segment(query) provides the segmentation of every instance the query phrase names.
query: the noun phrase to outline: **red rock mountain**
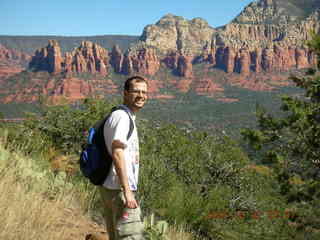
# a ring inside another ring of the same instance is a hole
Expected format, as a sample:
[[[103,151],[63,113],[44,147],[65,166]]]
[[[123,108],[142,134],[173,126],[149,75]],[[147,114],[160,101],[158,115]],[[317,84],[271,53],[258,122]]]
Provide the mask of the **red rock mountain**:
[[[25,64],[26,62],[30,60],[30,56],[28,54],[24,53],[11,49],[9,49],[4,46],[0,44],[0,61],[10,61],[15,62],[21,65]]]
[[[87,41],[82,42],[80,46],[70,53],[70,52],[65,53],[64,57],[61,56],[61,50],[58,42],[54,40],[50,40],[48,45],[44,48],[37,50],[30,63],[28,67],[36,71],[47,71],[54,74],[60,73],[64,73],[68,74],[73,73],[81,73],[88,72],[93,74],[98,73],[102,75],[107,75],[108,51],[100,46],[91,42]]]
[[[46,70],[52,73],[61,72],[85,72],[107,74],[107,65],[111,64],[117,73],[130,74],[134,72],[149,75],[153,75],[159,70],[160,62],[165,62],[168,67],[176,69],[179,74],[184,77],[192,77],[192,67],[195,60],[200,59],[224,70],[228,73],[234,72],[247,75],[251,72],[258,72],[287,71],[292,68],[298,69],[308,67],[314,63],[314,58],[305,45],[305,41],[310,39],[310,29],[319,32],[320,28],[320,10],[316,8],[320,6],[315,1],[309,0],[310,4],[316,4],[314,11],[301,12],[301,6],[293,5],[297,1],[271,0],[261,0],[250,4],[229,24],[217,29],[210,27],[206,21],[200,18],[196,18],[189,21],[183,18],[169,14],[160,19],[157,23],[146,26],[140,38],[140,42],[123,54],[119,48],[114,47],[109,56],[107,51],[96,44],[88,42],[83,42],[80,47],[62,58],[60,48],[57,42],[51,41],[47,47],[36,52],[30,66],[38,70]]]
[[[90,73],[103,78],[107,81],[111,81],[108,76],[112,72],[125,75],[140,74],[147,76],[151,82],[153,96],[159,95],[163,87],[177,89],[183,92],[193,89],[200,94],[210,94],[214,92],[223,90],[219,77],[212,73],[213,69],[223,70],[228,76],[229,83],[257,90],[269,89],[265,76],[267,72],[270,81],[279,82],[283,79],[282,74],[292,70],[307,68],[314,65],[317,59],[304,43],[311,39],[310,30],[320,33],[320,0],[305,0],[302,5],[299,1],[291,0],[259,0],[251,3],[232,21],[223,27],[215,28],[210,27],[206,21],[200,18],[189,20],[170,14],[165,15],[156,23],[145,27],[139,41],[125,52],[115,45],[110,52],[95,43],[83,41],[80,46],[71,52],[66,52],[63,57],[58,42],[53,40],[45,47],[36,51],[29,64],[29,68],[36,72],[43,71],[70,79],[80,73]],[[63,87],[57,88],[52,92],[64,94],[64,89],[68,89],[69,94],[80,96],[95,94],[94,87],[85,84],[76,84],[77,93],[72,91],[73,82],[66,85],[58,85]],[[172,77],[165,83],[163,79],[165,73],[170,73]],[[116,91],[115,85],[111,82],[108,87]]]
[[[31,58],[29,55],[15,50],[6,48],[6,47],[0,44],[0,83],[9,77],[17,73],[21,72],[30,60]]]

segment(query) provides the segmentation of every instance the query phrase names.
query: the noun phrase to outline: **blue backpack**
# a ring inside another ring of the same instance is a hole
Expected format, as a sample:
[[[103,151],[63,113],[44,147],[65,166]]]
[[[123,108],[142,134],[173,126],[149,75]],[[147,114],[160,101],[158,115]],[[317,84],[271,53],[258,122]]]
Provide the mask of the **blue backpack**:
[[[111,167],[112,163],[112,157],[109,153],[106,146],[104,138],[104,131],[103,131],[105,123],[113,112],[120,109],[124,111],[128,114],[130,121],[129,131],[127,135],[127,141],[132,134],[134,128],[134,124],[132,119],[124,106],[120,106],[112,108],[111,112],[103,119],[99,121],[91,128],[90,128],[87,140],[87,144],[84,146],[82,151],[80,155],[80,169],[83,175],[90,180],[91,183],[95,185],[102,185],[107,177]]]

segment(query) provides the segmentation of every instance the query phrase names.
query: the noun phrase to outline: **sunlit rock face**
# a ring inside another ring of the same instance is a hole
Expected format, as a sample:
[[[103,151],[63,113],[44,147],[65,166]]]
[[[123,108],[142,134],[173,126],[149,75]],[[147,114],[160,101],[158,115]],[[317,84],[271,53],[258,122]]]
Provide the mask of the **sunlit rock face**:
[[[184,17],[175,16],[171,14],[168,14],[163,17],[155,24],[147,25],[144,29],[142,36],[141,35],[140,40],[149,46],[152,46],[160,50],[161,53],[166,54],[173,51],[178,51],[183,54],[194,55],[199,55],[201,52],[204,46],[210,46],[212,39],[212,34],[216,31],[203,19],[199,18],[195,18],[189,21],[183,18]]]
[[[293,70],[308,68],[315,65],[318,60],[305,43],[311,39],[311,30],[320,34],[320,0],[261,0],[252,2],[231,22],[218,28],[211,27],[204,19],[196,18],[190,20],[170,14],[163,16],[158,22],[146,26],[138,42],[132,45],[125,51],[116,46],[108,50],[93,42],[85,41],[72,51],[62,54],[58,41],[50,40],[48,45],[36,51],[29,64],[29,68],[33,73],[46,72],[52,79],[38,89],[40,79],[33,79],[24,91],[19,91],[7,97],[7,101],[18,100],[35,99],[33,93],[37,91],[57,99],[61,96],[76,99],[99,94],[120,93],[119,81],[113,81],[113,77],[123,76],[142,75],[149,79],[150,97],[157,98],[169,98],[173,96],[160,93],[163,89],[176,90],[182,92],[194,91],[198,94],[212,96],[216,93],[223,91],[223,84],[235,84],[241,87],[253,90],[269,90],[270,86],[266,81],[272,81],[273,85],[281,85],[285,78],[283,74]],[[23,69],[19,62],[30,60],[30,56],[9,50],[0,45],[0,79],[2,84],[6,77],[14,75]],[[17,68],[13,67],[18,60]],[[83,79],[83,75],[91,80]]]
[[[164,16],[154,24],[147,25],[144,29],[139,42],[132,46],[124,53],[115,45],[110,53],[105,49],[94,43],[88,42],[82,42],[78,48],[62,57],[59,45],[56,41],[51,40],[47,46],[37,51],[31,62],[29,67],[39,70],[45,70],[51,73],[67,72],[65,73],[80,72],[98,73],[104,75],[108,75],[108,68],[112,67],[116,73],[129,74],[138,73],[154,76],[159,70],[162,61],[169,69],[175,69],[180,76],[189,78],[193,76],[193,67],[195,63],[205,62],[221,69],[228,73],[241,73],[246,76],[251,72],[258,72],[287,71],[292,68],[306,68],[314,63],[314,58],[305,45],[306,40],[311,40],[310,30],[320,32],[320,2],[313,0],[305,0],[302,4],[297,1],[289,0],[260,0],[251,3],[232,21],[224,26],[214,29],[204,19],[196,18],[189,20],[170,14]]]
[[[62,73],[84,73],[88,72],[93,74],[98,73],[102,75],[107,75],[108,55],[108,51],[97,44],[87,41],[82,42],[80,46],[71,52],[66,52],[64,57],[61,56],[61,48],[56,40],[50,40],[47,46],[36,51],[28,67],[35,71],[46,71],[53,74]]]

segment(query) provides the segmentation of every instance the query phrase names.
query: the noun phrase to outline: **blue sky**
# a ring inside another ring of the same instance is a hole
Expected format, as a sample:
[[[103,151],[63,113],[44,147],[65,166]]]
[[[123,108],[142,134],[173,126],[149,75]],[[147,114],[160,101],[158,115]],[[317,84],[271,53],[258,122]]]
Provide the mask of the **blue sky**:
[[[130,35],[141,35],[144,27],[148,24],[154,24],[163,16],[168,13],[184,17],[189,20],[196,17],[201,17],[208,21],[210,26],[215,27],[226,24],[241,12],[242,9],[254,0],[0,0],[0,7],[1,11],[0,18],[1,26],[0,31],[0,35],[47,35],[80,36],[107,35],[111,34]]]

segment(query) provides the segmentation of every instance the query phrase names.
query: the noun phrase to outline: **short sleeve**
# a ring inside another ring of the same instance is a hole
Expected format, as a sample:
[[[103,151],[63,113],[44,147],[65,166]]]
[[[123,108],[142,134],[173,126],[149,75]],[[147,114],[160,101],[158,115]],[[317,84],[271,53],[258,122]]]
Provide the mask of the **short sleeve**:
[[[128,115],[125,111],[121,110],[117,110],[112,113],[106,122],[104,128],[104,135],[106,144],[109,151],[112,152],[111,150],[112,142],[116,140],[117,140],[124,144],[125,147],[127,147],[127,135],[129,131],[130,125],[130,120]]]

